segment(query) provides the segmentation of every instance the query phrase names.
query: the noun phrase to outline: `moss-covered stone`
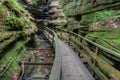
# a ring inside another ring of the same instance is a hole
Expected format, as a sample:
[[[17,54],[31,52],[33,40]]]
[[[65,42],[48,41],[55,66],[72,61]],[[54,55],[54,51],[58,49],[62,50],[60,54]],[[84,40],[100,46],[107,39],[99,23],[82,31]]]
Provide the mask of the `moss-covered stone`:
[[[1,54],[0,59],[0,68],[4,69],[0,72],[0,80],[13,80],[13,77],[15,73],[19,74],[21,69],[20,70],[20,65],[19,67],[18,62],[24,58],[27,54],[26,55],[25,45],[28,41],[30,38],[31,34],[34,34],[36,32],[37,28],[35,24],[36,23],[34,23],[29,19],[31,19],[31,15],[15,0],[3,0],[0,4],[0,56]]]
[[[104,19],[110,18],[111,16],[111,18],[117,16],[119,16],[120,15],[119,12],[120,14],[119,10],[103,10],[105,11],[101,11],[90,14],[84,15],[82,17],[81,24],[83,25],[90,26],[91,24],[91,23]]]
[[[3,80],[13,80],[13,75],[16,71],[19,75],[21,68],[20,70],[20,66],[18,64],[19,61],[23,59],[23,56],[24,58],[26,54],[27,56],[26,51],[24,46],[25,44],[28,40],[25,41],[23,40],[21,41],[16,42],[12,48],[11,50],[9,47],[9,51],[8,49],[5,53],[4,51],[4,56],[2,58],[0,62],[0,66],[4,68],[4,69],[0,74],[0,79]]]
[[[119,53],[120,53],[120,48],[119,50],[120,44],[119,46],[120,42],[120,38],[118,37],[120,37],[119,32],[120,28],[120,24],[119,21],[120,23],[120,18],[118,17],[114,17],[116,18],[109,18],[99,21],[98,21],[94,23],[89,27],[89,31],[94,31],[92,32],[87,34],[86,37],[96,42],[97,43],[98,43],[106,47]],[[106,31],[103,31],[104,30]],[[101,31],[103,32],[100,32]]]

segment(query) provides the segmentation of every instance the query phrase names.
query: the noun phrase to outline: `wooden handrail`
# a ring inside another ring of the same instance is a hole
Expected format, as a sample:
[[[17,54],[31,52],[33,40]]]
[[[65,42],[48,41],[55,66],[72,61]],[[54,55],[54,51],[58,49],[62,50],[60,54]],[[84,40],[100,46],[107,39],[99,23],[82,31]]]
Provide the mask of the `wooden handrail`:
[[[59,34],[58,35],[64,39],[67,38],[66,40],[68,40],[71,44],[72,42],[72,44],[81,54],[80,50],[81,51],[80,49],[84,50],[84,51],[88,53],[82,53],[85,58],[86,58],[87,62],[89,65],[100,78],[104,80],[108,80],[112,79],[116,80],[120,80],[120,71],[116,69],[112,66],[105,60],[101,57],[99,56],[102,54],[101,51],[104,51],[106,54],[116,58],[118,59],[115,61],[120,61],[120,54],[105,47],[100,45],[101,44],[98,44],[80,35],[73,32],[63,30],[56,28],[55,27],[55,31]],[[89,43],[93,46],[95,47],[95,51],[90,49],[90,48],[87,43]],[[68,34],[66,35],[60,35],[62,34]]]
[[[85,40],[85,41],[90,43],[97,47],[98,47],[103,50],[109,54],[114,56],[120,59],[120,53],[118,53],[105,47],[100,45],[100,44],[94,42],[80,35],[70,31],[68,31],[57,29],[58,30],[68,33],[72,35],[77,36],[82,39]]]
[[[44,33],[50,33],[48,35],[50,36],[48,37],[49,39],[51,34],[52,37],[51,38],[53,41],[55,49],[55,57],[53,65],[50,76],[49,80],[61,80],[61,60],[62,62],[61,58],[62,60],[61,56],[62,58],[59,46],[57,34],[52,30],[48,28],[44,28]]]

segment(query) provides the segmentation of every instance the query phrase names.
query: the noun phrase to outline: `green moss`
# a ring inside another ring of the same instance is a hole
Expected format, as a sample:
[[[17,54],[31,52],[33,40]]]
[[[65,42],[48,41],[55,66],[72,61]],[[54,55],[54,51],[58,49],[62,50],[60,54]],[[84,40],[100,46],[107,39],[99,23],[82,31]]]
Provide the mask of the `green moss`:
[[[5,13],[7,11],[4,6],[0,4],[0,13]]]
[[[120,37],[119,33],[120,27],[116,28],[118,29],[112,29],[111,31],[101,32],[93,32],[86,35],[86,38],[88,38],[93,41],[103,46],[115,51],[119,53],[120,51],[119,46],[120,48]]]
[[[117,0],[117,3],[116,0],[109,0],[105,1],[101,0],[94,2],[95,1],[85,0],[77,0],[77,2],[75,1],[61,1],[61,3],[62,7],[60,8],[63,8],[65,13],[67,14],[65,15],[72,16],[76,14],[84,14],[94,12],[92,13],[99,11],[103,11],[105,9],[109,9],[107,10],[114,9],[119,9],[119,4],[120,4]]]
[[[7,9],[5,9],[0,3],[0,26],[6,18],[7,14]]]
[[[5,0],[4,2],[3,0],[3,5],[7,7],[9,10],[9,11],[13,12],[16,16],[20,16],[24,13],[26,13],[26,12],[22,6],[19,6],[21,5],[14,0]]]
[[[34,31],[37,29],[35,24],[34,23],[30,21],[31,16],[30,15],[16,0],[3,0],[3,1],[0,5],[0,45],[1,43],[0,48],[0,54],[2,57],[0,61],[0,67],[1,67],[5,68],[3,72],[0,73],[0,80],[13,80],[12,78],[14,73],[16,72],[18,73],[20,72],[20,68],[18,64],[18,61],[22,60],[25,55],[26,57],[25,43],[27,43],[29,39],[29,32],[28,34],[29,29],[32,29]],[[10,45],[11,44],[13,45]]]
[[[4,40],[0,47],[0,54],[6,47],[7,46],[11,43],[15,41],[18,37],[18,35],[14,36],[11,36],[10,39]]]
[[[109,11],[104,10],[106,11],[101,11],[89,14],[82,17],[81,25],[82,24],[83,25],[87,25],[85,26],[89,25],[94,22],[104,19],[111,17],[115,17],[116,16],[119,14],[119,11],[115,10],[117,11],[111,10],[107,10]]]
[[[14,72],[19,72],[20,68],[18,64],[18,60],[19,62],[23,57],[23,56],[27,55],[26,52],[24,45],[29,39],[25,40],[27,41],[19,41],[13,46],[11,50],[6,51],[6,53],[4,57],[3,56],[0,62],[0,66],[3,67],[5,67],[5,70],[1,73],[0,74],[0,80],[10,80],[12,77]]]
[[[104,67],[100,66],[98,68],[100,69],[102,73],[108,77],[109,77],[110,74],[109,71],[107,71]]]
[[[7,70],[0,78],[2,80],[12,80],[13,75],[15,72],[19,73],[20,69],[20,65],[19,67],[18,63],[21,59],[21,58],[26,56],[26,52],[25,47],[22,47],[18,53],[18,54],[13,55],[11,61],[12,61],[11,64],[10,64],[8,69]],[[4,79],[2,79],[2,78],[3,78]]]
[[[10,26],[10,29],[8,30],[13,30],[17,31],[18,30],[22,30],[25,24],[23,21],[24,21],[24,19],[15,17],[14,16],[11,16],[7,17],[7,18],[4,24],[7,26]]]

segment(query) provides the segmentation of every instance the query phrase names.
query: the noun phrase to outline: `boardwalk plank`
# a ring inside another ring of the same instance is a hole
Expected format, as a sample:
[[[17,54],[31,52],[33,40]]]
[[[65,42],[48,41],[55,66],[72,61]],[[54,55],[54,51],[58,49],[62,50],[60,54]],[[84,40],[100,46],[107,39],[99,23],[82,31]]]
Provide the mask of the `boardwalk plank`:
[[[67,44],[60,40],[59,39],[60,49],[62,53],[62,80],[94,80],[87,69],[86,68],[80,59],[77,55],[72,49],[72,48],[67,45]]]

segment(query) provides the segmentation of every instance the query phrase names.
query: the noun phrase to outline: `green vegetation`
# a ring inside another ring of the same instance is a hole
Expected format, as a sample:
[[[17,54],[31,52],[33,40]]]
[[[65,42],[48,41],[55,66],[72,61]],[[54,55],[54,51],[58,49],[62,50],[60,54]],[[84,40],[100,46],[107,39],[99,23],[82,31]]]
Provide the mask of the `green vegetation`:
[[[86,35],[86,38],[88,38],[96,42],[97,43],[102,45],[106,47],[119,53],[120,53],[120,48],[119,50],[120,44],[119,46],[120,42],[120,37],[119,33],[120,27],[119,28],[110,30],[107,32],[108,31],[104,32],[93,32]]]
[[[67,30],[72,31],[77,28],[80,28],[80,29],[79,31],[78,29],[79,34],[83,34],[83,31],[85,36],[85,37],[90,39],[95,42],[104,46],[119,53],[120,51],[119,47],[120,47],[120,37],[119,33],[120,27],[119,19],[120,15],[119,6],[120,2],[116,0],[106,0],[108,1],[100,0],[96,0],[96,2],[95,2],[88,0],[78,0],[77,2],[73,1],[64,0],[66,1],[60,1],[61,7],[65,13],[67,17],[66,17],[68,21],[67,27],[65,27]],[[78,20],[80,21],[76,20],[76,15],[78,19],[82,17],[82,19]],[[86,26],[85,29],[83,28],[81,29],[80,27],[82,26]],[[89,28],[86,29],[86,27],[87,27]]]
[[[22,6],[20,4],[14,0],[8,0],[10,1],[6,0],[5,1],[4,0],[2,4],[6,7],[7,7],[7,9],[13,13],[17,16],[18,16],[18,17],[22,15],[22,13],[26,13],[26,12]]]
[[[20,73],[20,69],[21,69],[19,65],[18,64],[19,60],[20,61],[27,56],[26,52],[25,45],[28,41],[30,39],[29,36],[37,30],[37,28],[35,24],[36,23],[34,23],[29,19],[31,19],[31,15],[15,0],[3,0],[1,4],[0,2],[0,53],[1,57],[0,62],[0,68],[4,68],[2,72],[0,72],[0,80],[13,80],[13,77],[14,73],[18,73],[18,74]],[[33,32],[30,32],[31,31]]]
[[[119,16],[120,11],[118,10],[103,10],[105,11],[101,11],[90,14],[86,15],[83,15],[81,23],[83,25],[90,26],[91,23],[104,19],[110,18],[111,16],[111,18],[114,17]]]
[[[27,57],[26,51],[24,45],[27,41],[28,40],[24,41],[19,41],[16,43],[15,44],[11,50],[10,48],[9,52],[7,51],[6,50],[6,55],[4,56],[0,62],[0,66],[3,67],[5,67],[5,69],[0,75],[0,79],[3,80],[12,80],[14,72],[17,71],[15,72],[19,73],[20,67],[18,64],[18,63],[22,58],[23,60],[23,56],[24,58],[26,54]]]
[[[7,18],[5,22],[5,25],[10,27],[10,30],[15,30],[15,31],[19,30],[23,30],[23,28],[25,24],[23,21],[25,21],[23,19],[12,16],[11,16],[7,17]]]
[[[77,21],[76,22],[74,18],[68,18],[67,29],[67,30],[71,31],[76,28],[79,28],[80,26],[80,25]]]

